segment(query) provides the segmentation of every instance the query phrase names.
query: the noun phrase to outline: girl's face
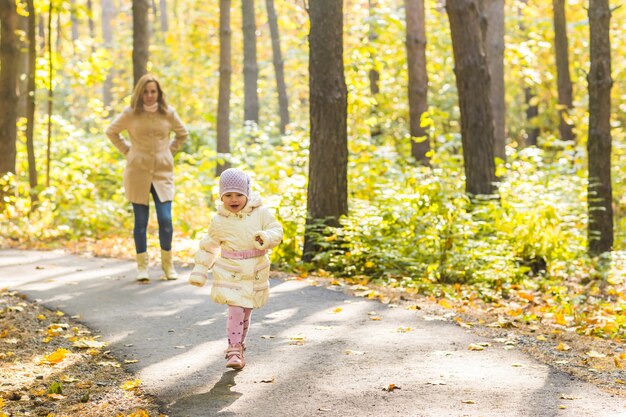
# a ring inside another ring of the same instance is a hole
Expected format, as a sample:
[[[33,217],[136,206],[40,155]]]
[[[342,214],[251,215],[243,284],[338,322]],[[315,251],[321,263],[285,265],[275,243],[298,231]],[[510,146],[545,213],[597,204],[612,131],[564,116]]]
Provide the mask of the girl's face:
[[[156,83],[153,81],[149,81],[151,82],[146,83],[143,93],[143,103],[146,105],[152,105],[157,102],[158,98],[158,91]]]
[[[237,213],[242,210],[245,206],[247,202],[247,197],[242,194],[234,192],[228,192],[223,195],[221,199],[226,209],[233,213]]]

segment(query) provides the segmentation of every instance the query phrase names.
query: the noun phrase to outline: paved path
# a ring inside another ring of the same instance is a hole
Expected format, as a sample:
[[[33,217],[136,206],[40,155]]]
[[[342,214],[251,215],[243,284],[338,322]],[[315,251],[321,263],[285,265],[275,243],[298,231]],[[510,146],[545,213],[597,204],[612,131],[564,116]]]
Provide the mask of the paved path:
[[[480,338],[430,312],[389,306],[297,281],[272,280],[271,298],[267,306],[253,313],[246,368],[238,373],[224,367],[225,308],[208,300],[209,286],[199,289],[186,284],[187,271],[182,272],[183,279],[169,282],[154,279],[150,285],[138,285],[133,280],[134,265],[127,261],[76,256],[60,252],[0,250],[0,286],[21,291],[52,309],[60,309],[71,315],[79,315],[86,325],[100,333],[118,359],[138,359],[129,367],[143,382],[144,388],[162,401],[169,417],[243,416],[247,417],[314,416],[419,416],[546,417],[555,416],[626,417],[626,399],[610,395],[593,386],[538,362],[517,350],[506,350],[504,344]],[[468,344],[491,342],[484,351],[469,351]],[[160,274],[154,266],[150,274],[155,278]],[[400,388],[385,392],[391,383]]]

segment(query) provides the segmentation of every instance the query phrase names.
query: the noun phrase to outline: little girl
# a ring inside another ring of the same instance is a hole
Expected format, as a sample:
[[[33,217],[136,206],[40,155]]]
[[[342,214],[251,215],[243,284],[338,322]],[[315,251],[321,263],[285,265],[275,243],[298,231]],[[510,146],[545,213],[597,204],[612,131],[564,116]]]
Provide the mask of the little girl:
[[[227,325],[228,347],[226,351],[227,367],[241,369],[245,366],[244,355],[246,335],[249,327],[252,309],[262,307],[267,301],[269,294],[269,276],[270,264],[267,251],[281,243],[284,230],[267,208],[263,206],[260,197],[250,191],[250,177],[244,172],[238,169],[227,169],[220,175],[219,188],[220,203],[209,227],[207,236],[202,239],[195,255],[195,265],[189,278],[191,285],[204,286],[208,279],[208,270],[213,268],[213,281],[210,298],[217,303],[228,305],[228,318]]]

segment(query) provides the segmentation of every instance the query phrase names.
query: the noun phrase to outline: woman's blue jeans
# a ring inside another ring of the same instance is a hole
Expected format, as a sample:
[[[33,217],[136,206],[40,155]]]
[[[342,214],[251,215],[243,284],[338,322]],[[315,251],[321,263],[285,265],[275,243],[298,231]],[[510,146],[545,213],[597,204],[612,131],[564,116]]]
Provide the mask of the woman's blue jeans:
[[[172,214],[171,209],[172,205],[172,201],[162,202],[159,199],[155,189],[151,186],[151,193],[154,199],[159,228],[159,236],[160,246],[162,250],[170,251],[172,243],[173,233]],[[143,253],[147,251],[147,229],[149,217],[149,205],[145,205],[133,203],[134,219],[135,220],[133,232],[136,250],[137,254]]]

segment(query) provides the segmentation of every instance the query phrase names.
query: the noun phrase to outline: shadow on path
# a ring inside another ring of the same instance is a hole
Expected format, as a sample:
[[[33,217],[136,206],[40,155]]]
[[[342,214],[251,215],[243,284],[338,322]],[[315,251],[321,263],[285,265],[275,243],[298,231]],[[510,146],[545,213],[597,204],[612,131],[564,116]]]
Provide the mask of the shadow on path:
[[[221,377],[208,392],[188,396],[176,401],[176,406],[181,406],[187,409],[202,410],[202,415],[213,416],[232,416],[236,415],[234,412],[222,411],[229,407],[244,394],[233,390],[236,385],[235,378],[239,372],[235,370],[224,371]]]

